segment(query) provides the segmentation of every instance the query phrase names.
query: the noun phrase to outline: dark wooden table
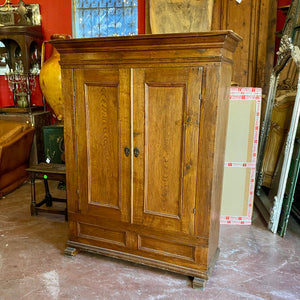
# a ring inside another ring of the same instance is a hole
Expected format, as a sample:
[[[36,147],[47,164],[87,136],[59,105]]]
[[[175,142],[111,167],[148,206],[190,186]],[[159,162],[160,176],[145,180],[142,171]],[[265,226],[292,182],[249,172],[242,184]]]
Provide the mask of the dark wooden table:
[[[56,209],[52,208],[53,201],[59,202],[63,202],[67,203],[67,199],[54,198],[50,193],[48,184],[48,180],[55,180],[63,183],[64,185],[66,182],[66,172],[64,164],[54,164],[40,163],[36,165],[33,165],[26,170],[30,173],[31,187],[31,215],[37,215],[39,210],[47,213],[64,214],[67,221],[67,204],[65,209],[61,210],[62,209]],[[45,194],[45,198],[40,202],[36,204],[36,199],[35,180],[38,179],[44,179]],[[44,205],[48,208],[40,208]]]

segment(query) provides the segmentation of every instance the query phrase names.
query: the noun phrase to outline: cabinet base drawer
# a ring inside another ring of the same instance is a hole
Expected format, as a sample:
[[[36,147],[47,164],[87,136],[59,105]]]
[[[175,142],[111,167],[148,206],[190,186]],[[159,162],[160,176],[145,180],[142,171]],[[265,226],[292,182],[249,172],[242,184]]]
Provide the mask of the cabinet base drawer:
[[[126,247],[126,232],[124,231],[116,230],[108,228],[82,223],[78,223],[78,235],[80,238],[93,240],[106,243],[113,244]]]
[[[66,243],[68,247],[72,247],[78,250],[80,250],[95,253],[115,258],[124,260],[157,268],[170,271],[188,276],[191,276],[196,278],[200,278],[204,280],[208,280],[212,270],[219,255],[220,250],[218,248],[214,256],[214,258],[209,266],[206,270],[200,270],[183,266],[177,265],[167,262],[137,255],[126,252],[123,252],[91,245],[84,243],[75,242],[70,240]]]

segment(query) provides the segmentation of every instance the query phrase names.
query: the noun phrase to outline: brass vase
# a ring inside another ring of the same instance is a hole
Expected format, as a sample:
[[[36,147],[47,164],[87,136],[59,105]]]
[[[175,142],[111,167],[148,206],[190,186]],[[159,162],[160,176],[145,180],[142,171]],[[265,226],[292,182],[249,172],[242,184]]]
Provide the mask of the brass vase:
[[[60,56],[57,50],[53,47],[51,56],[44,63],[45,51],[45,44],[50,41],[44,41],[42,45],[41,58],[41,68],[39,78],[40,85],[41,89],[46,101],[53,112],[57,123],[63,123],[63,103],[61,81],[61,68],[59,64]],[[56,39],[68,39],[71,37],[66,34],[51,34],[51,40]]]

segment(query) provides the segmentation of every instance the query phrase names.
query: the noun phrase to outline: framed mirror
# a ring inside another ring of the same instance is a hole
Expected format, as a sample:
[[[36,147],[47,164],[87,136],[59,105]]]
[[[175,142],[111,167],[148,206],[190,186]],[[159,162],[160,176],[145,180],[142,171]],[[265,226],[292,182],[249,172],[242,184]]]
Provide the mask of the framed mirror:
[[[268,228],[274,233],[277,232],[281,211],[284,196],[289,172],[291,164],[300,113],[300,79],[299,75],[300,63],[300,0],[293,0],[289,9],[283,30],[278,55],[277,62],[272,72],[270,79],[269,91],[265,111],[265,116],[261,128],[260,138],[257,161],[256,187],[255,192],[255,203],[261,213],[268,224]],[[280,93],[278,84],[280,79],[280,75],[285,72],[287,68],[291,68],[291,65],[295,68],[296,85],[285,92],[288,94],[294,93],[295,98],[287,132],[282,149],[281,154],[276,164],[276,169],[269,188],[264,188],[264,179],[265,173],[263,161],[266,154],[267,143],[272,123],[272,116],[276,99]]]

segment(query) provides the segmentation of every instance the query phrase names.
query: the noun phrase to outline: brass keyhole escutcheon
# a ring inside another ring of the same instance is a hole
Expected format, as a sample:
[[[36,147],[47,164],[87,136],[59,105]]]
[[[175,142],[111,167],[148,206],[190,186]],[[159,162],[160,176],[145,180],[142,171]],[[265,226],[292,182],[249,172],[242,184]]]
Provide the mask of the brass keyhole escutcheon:
[[[138,157],[138,156],[140,152],[139,150],[136,146],[134,149],[134,156],[137,157]]]
[[[129,147],[126,146],[124,149],[124,150],[126,157],[128,157],[130,153],[130,151]]]

